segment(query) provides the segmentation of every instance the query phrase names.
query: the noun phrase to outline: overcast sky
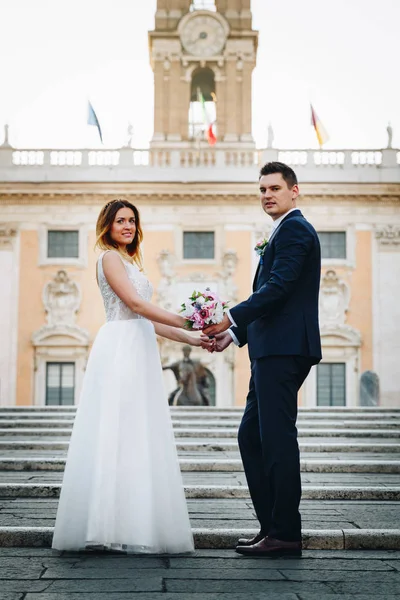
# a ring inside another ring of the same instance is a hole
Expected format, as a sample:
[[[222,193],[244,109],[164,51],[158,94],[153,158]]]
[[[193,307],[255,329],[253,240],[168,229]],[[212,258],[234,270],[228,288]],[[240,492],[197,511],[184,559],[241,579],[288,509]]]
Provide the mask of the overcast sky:
[[[133,124],[135,147],[147,147],[153,128],[153,79],[148,56],[147,31],[154,26],[156,0],[0,0],[0,126],[9,121],[11,142],[18,147],[83,147],[98,144],[95,129],[86,126],[86,98],[90,97],[103,127],[105,145],[118,147],[125,142],[128,123]],[[275,146],[281,148],[317,147],[310,125],[309,104],[310,98],[331,138],[325,148],[381,148],[387,144],[386,126],[389,120],[394,128],[393,144],[400,147],[400,44],[399,40],[400,0],[251,0],[255,27],[260,33],[258,60],[253,79],[253,133],[258,147],[265,145],[267,124],[271,121],[275,134]]]

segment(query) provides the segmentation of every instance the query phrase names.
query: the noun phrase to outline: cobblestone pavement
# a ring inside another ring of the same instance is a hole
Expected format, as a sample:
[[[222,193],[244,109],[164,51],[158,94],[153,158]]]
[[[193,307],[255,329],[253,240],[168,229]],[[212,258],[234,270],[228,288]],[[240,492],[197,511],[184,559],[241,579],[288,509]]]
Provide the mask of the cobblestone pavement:
[[[392,600],[400,598],[400,552],[354,551],[305,551],[302,558],[271,559],[242,557],[229,550],[200,550],[191,556],[174,557],[130,556],[113,553],[60,553],[46,549],[2,548],[0,552],[0,600],[125,600],[136,598],[143,600],[220,600],[224,598],[232,600],[365,600]]]

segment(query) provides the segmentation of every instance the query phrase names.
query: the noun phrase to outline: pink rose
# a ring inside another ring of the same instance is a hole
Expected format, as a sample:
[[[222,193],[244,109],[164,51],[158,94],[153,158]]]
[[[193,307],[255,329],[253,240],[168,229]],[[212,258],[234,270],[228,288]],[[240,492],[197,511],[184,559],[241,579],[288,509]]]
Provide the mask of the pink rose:
[[[208,309],[204,308],[200,310],[198,314],[199,314],[202,319],[207,319],[210,315],[210,309]]]
[[[196,329],[202,329],[204,326],[204,320],[199,313],[194,313],[193,317],[192,315],[192,320]]]

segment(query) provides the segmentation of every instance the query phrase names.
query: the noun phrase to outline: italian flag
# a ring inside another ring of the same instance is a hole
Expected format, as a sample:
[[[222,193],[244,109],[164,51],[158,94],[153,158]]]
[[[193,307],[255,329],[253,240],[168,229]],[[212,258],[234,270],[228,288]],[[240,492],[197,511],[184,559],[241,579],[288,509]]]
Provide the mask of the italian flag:
[[[311,113],[311,123],[315,130],[318,141],[320,147],[329,140],[329,136],[322,123],[318,117],[316,112],[311,103],[310,105]]]
[[[210,123],[207,112],[204,98],[200,88],[197,88],[197,100],[201,103],[203,114],[203,118],[206,130],[206,134],[207,140],[210,146],[214,146],[216,144],[217,140],[216,136],[213,130],[213,123]]]

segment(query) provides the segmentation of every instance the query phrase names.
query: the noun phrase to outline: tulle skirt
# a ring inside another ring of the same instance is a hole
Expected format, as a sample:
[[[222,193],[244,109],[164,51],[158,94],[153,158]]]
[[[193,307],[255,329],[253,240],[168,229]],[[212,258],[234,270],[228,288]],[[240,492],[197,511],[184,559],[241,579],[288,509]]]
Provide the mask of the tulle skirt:
[[[193,541],[168,405],[164,387],[160,359],[153,325],[147,319],[108,322],[99,331],[90,354],[71,437],[56,521],[52,547],[61,550],[77,550],[96,547],[143,553],[179,553],[193,551]]]

